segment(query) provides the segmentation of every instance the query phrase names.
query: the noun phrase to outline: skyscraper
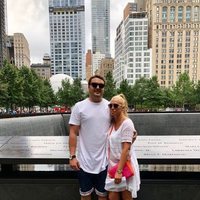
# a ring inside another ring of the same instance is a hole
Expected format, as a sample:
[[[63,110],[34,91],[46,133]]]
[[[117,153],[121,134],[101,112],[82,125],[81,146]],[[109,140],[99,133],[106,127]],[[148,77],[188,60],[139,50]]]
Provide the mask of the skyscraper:
[[[3,61],[6,57],[6,34],[5,19],[5,2],[6,1],[2,0],[0,2],[0,67],[2,66],[3,62]]]
[[[30,67],[30,53],[29,46],[28,42],[23,33],[14,33],[13,39],[14,41],[14,62],[15,66],[18,66],[16,67],[21,68],[23,66]]]
[[[102,54],[106,54],[104,55],[110,54],[110,0],[91,0],[91,4],[92,14],[91,18],[92,22],[92,52],[94,53],[99,52]]]
[[[149,42],[149,46],[152,47],[152,57],[153,75],[158,76],[158,80],[161,87],[170,87],[175,84],[181,74],[185,72],[189,75],[190,79],[196,83],[200,80],[200,12],[200,1],[198,0],[148,0],[146,6],[148,14],[149,22],[149,34],[150,38]]]
[[[115,45],[115,64],[113,74],[114,79],[118,88],[121,82],[126,79],[130,85],[134,85],[136,81],[140,79],[141,77],[150,78],[152,73],[152,68],[151,64],[152,62],[151,57],[152,57],[151,53],[151,49],[148,49],[148,20],[146,12],[137,12],[137,6],[133,3],[128,3],[124,10],[124,17],[123,19],[117,28],[116,32]]]
[[[49,12],[50,34],[50,38],[51,60],[51,71],[52,75],[57,74],[66,74],[74,78],[78,78],[85,79],[85,19],[85,11],[84,0],[49,0]]]

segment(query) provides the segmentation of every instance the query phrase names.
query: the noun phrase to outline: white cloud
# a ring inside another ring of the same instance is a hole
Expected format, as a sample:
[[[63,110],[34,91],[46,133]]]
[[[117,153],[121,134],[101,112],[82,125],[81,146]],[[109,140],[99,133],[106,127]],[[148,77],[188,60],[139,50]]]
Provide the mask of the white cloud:
[[[8,0],[7,3],[8,32],[9,36],[17,32],[23,33],[28,41],[30,50],[31,58],[32,63],[42,62],[43,55],[46,53],[50,54],[50,48],[49,29],[48,6],[48,0]],[[111,17],[110,21],[111,27],[111,53],[114,57],[114,45],[115,31],[117,27],[122,19],[123,14],[123,10],[125,6],[128,2],[135,2],[132,0],[111,0]],[[91,21],[90,0],[85,0],[86,8],[86,50],[91,47]]]

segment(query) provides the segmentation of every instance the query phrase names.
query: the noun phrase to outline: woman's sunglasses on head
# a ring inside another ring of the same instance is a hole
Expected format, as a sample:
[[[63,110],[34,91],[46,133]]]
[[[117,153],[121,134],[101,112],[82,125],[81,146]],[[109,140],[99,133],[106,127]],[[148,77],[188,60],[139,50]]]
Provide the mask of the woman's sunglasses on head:
[[[91,86],[96,89],[98,87],[101,89],[103,89],[105,85],[101,83],[90,83]]]

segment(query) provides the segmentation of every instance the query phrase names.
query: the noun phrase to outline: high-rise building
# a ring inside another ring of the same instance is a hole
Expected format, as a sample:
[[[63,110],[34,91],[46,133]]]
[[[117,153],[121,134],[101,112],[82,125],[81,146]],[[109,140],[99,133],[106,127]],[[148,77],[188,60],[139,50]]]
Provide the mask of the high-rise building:
[[[148,0],[146,6],[148,14],[149,19],[150,35],[149,46],[152,47],[153,75],[157,75],[159,83],[161,87],[170,87],[175,84],[181,74],[185,72],[189,75],[190,79],[196,83],[200,78],[200,1],[198,0]]]
[[[92,69],[92,53],[90,49],[89,48],[86,54],[86,80],[90,80],[89,79],[92,75],[93,74]]]
[[[31,66],[31,70],[32,68],[36,73],[37,75],[43,79],[45,79],[49,80],[51,76],[51,63],[50,56],[47,54],[45,54],[43,58],[43,63],[32,64]]]
[[[124,12],[123,16],[124,20],[129,14],[133,12],[137,12],[137,4],[135,3],[128,3],[125,8],[123,12]]]
[[[15,63],[14,56],[14,37],[13,36],[9,36],[7,35],[6,43],[7,53],[7,58],[8,62],[12,63],[10,64],[15,64],[14,61]]]
[[[133,1],[137,4],[137,11],[141,11],[139,12],[144,11],[146,10],[146,2],[149,0],[137,0]]]
[[[19,68],[23,66],[30,67],[30,54],[29,45],[27,40],[23,34],[21,33],[14,33],[13,39],[14,41],[14,62],[15,66],[17,66]]]
[[[3,0],[1,0],[0,3],[0,66],[1,68],[4,60],[5,58],[6,60],[6,29],[5,25],[6,27],[5,22],[5,6],[6,8],[5,3],[7,3]]]
[[[92,53],[100,52],[102,54],[109,55],[110,53],[110,0],[91,0],[91,9],[92,17],[91,15],[92,25]]]
[[[136,80],[140,79],[141,77],[150,78],[152,74],[152,70],[151,49],[148,49],[148,20],[146,12],[136,12],[134,9],[131,13],[130,7],[135,9],[135,6],[131,6],[128,4],[124,10],[124,17],[123,19],[117,28],[116,32],[115,45],[115,62],[113,74],[114,79],[116,82],[116,86],[119,87],[122,80],[126,79],[130,85],[134,85]]]
[[[114,64],[114,59],[112,58],[103,58],[101,61],[100,66],[98,70],[98,72],[102,77],[106,78],[106,75],[110,72],[112,73],[113,72]]]
[[[85,11],[84,0],[49,0],[49,12],[50,34],[50,38],[51,60],[51,71],[52,75],[57,74],[66,74],[74,78],[78,78],[85,79],[86,75],[85,68]]]

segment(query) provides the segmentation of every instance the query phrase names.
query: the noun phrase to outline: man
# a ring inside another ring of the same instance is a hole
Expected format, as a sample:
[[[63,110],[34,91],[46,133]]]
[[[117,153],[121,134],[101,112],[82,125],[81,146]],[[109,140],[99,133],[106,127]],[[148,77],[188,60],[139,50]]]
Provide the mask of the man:
[[[78,170],[78,175],[79,179],[81,200],[91,200],[91,195],[94,189],[98,197],[98,200],[107,200],[107,193],[104,188],[105,186],[105,181],[107,173],[106,143],[107,137],[107,132],[109,128],[110,124],[110,116],[108,108],[108,101],[103,98],[103,94],[104,90],[105,82],[104,78],[98,75],[95,75],[90,78],[88,82],[88,87],[89,97],[86,99],[75,104],[71,114],[69,122],[70,128],[69,141],[70,161],[70,165],[74,170]],[[79,140],[76,139],[79,134]],[[76,150],[78,149],[77,154],[76,158]]]

